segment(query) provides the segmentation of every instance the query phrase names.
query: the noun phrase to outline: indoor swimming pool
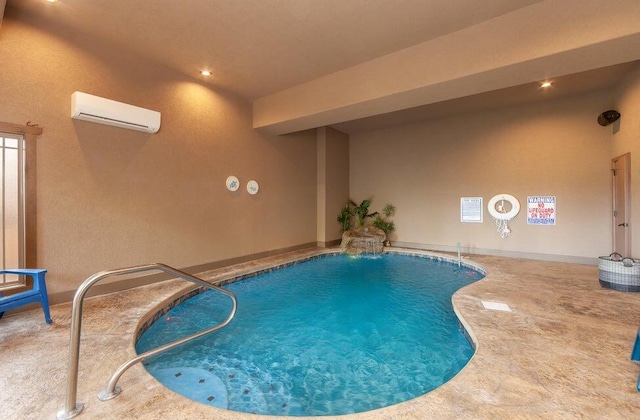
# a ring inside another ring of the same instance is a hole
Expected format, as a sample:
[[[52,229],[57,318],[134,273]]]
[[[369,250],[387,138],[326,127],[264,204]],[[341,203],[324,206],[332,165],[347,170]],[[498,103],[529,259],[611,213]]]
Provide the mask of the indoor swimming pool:
[[[353,257],[338,253],[309,260],[227,285],[238,297],[237,317],[227,327],[145,361],[145,367],[158,380],[171,390],[199,402],[239,412],[294,416],[338,415],[368,411],[406,401],[431,391],[455,376],[472,357],[474,349],[461,328],[452,308],[451,297],[455,291],[484,277],[480,271],[467,266],[420,256],[393,254]],[[185,301],[168,311],[142,334],[135,347],[139,353],[216,324],[225,318],[230,308],[229,299],[217,293],[204,292]]]

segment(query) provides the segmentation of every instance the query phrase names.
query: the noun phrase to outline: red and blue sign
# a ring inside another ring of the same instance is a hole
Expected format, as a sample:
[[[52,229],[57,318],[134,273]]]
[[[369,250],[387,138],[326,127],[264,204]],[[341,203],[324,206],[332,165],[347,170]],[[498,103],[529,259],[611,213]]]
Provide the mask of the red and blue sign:
[[[527,199],[527,224],[540,225],[556,225],[556,196],[529,196]]]

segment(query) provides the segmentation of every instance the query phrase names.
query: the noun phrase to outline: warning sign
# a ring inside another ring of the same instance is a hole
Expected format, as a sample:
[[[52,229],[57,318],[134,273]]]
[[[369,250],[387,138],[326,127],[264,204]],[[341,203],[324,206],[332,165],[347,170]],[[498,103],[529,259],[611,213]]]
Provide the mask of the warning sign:
[[[556,225],[556,196],[529,196],[527,199],[527,224],[542,225]]]

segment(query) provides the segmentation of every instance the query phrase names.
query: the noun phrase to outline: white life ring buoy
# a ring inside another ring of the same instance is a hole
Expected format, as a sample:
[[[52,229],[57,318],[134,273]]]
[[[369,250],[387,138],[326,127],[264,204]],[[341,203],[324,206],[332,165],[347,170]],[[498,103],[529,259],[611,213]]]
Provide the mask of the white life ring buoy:
[[[488,203],[487,207],[489,212],[491,216],[498,220],[511,220],[519,213],[520,209],[520,204],[518,200],[513,196],[508,194],[498,194],[491,198]],[[511,206],[511,210],[506,212],[496,208],[496,204],[501,201],[505,201],[509,202]]]

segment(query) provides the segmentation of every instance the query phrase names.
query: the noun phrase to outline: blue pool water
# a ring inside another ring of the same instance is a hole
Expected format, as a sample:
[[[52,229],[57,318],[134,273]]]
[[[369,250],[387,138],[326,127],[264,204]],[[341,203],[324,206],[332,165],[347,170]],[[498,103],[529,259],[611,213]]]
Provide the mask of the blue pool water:
[[[225,328],[146,361],[147,370],[167,387],[196,401],[240,412],[293,416],[336,415],[366,411],[405,401],[426,393],[449,380],[466,365],[474,351],[460,330],[451,305],[451,296],[456,290],[481,278],[483,274],[465,267],[414,256],[385,254],[373,257],[328,256],[308,261],[225,286],[237,295],[238,311],[235,319]],[[230,300],[221,294],[209,291],[189,299],[171,310],[149,328],[139,339],[136,349],[141,352],[216,324],[225,318],[230,308]]]

